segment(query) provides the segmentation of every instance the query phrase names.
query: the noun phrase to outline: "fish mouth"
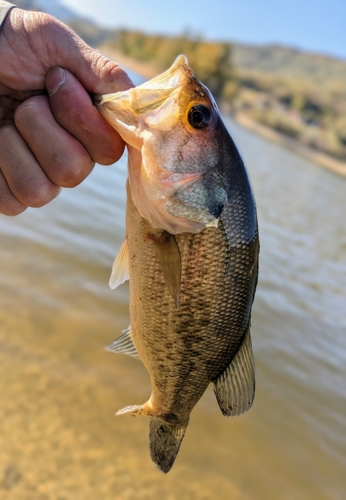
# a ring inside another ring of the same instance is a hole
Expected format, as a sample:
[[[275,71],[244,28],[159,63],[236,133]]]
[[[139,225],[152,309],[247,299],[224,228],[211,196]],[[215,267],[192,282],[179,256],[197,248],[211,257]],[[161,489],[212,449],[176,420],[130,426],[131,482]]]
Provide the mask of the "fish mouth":
[[[132,96],[131,108],[135,113],[142,114],[153,110],[160,106],[176,89],[182,86],[187,76],[193,76],[188,64],[187,58],[183,55],[179,55],[176,59],[171,67],[163,73],[152,79],[126,91],[122,91],[110,94],[98,95],[93,95],[93,101],[96,106],[104,106],[110,102],[114,102],[115,96]]]
[[[118,132],[127,144],[139,149],[144,141],[139,132],[149,128],[153,129],[170,130],[176,126],[181,118],[181,111],[172,114],[172,110],[180,100],[186,82],[194,80],[194,78],[185,56],[179,55],[172,66],[162,74],[136,87],[115,93],[93,96],[93,103],[104,117]]]

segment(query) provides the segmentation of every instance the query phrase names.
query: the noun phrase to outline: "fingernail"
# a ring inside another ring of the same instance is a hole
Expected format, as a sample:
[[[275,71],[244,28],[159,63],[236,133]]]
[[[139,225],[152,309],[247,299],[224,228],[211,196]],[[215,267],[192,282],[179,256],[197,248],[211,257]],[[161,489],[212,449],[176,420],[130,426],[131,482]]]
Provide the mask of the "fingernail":
[[[46,78],[46,85],[49,96],[50,96],[54,95],[65,82],[66,80],[66,74],[65,72],[62,68],[56,67],[52,69],[51,69],[47,75]]]

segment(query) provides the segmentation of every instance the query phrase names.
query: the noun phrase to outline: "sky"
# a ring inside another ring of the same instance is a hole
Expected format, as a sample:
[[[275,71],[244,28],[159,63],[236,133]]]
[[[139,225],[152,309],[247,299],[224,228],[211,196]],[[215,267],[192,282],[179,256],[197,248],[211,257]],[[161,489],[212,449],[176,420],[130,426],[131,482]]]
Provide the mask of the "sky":
[[[106,27],[125,27],[154,33],[171,34],[179,34],[188,30],[193,33],[201,35],[206,38],[254,44],[263,44],[274,43],[338,57],[346,59],[346,0],[178,0],[61,0],[62,4]]]

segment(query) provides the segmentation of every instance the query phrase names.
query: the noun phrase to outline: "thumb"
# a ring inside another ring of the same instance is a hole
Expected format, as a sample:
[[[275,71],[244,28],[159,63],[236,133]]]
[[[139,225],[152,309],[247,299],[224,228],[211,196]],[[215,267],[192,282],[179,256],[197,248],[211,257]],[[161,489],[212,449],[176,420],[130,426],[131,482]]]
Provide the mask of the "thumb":
[[[84,44],[85,46],[81,48],[80,55],[81,64],[77,68],[75,63],[72,67],[66,67],[76,76],[87,91],[94,94],[102,94],[113,93],[134,87],[133,83],[125,71],[115,62],[111,60]]]
[[[134,86],[127,74],[120,66],[86,44],[75,32],[59,21],[46,15],[41,26],[43,37],[47,44],[46,51],[50,58],[48,70],[56,66],[62,67],[68,70],[77,77],[84,88],[90,93],[102,94],[115,92],[128,89]]]

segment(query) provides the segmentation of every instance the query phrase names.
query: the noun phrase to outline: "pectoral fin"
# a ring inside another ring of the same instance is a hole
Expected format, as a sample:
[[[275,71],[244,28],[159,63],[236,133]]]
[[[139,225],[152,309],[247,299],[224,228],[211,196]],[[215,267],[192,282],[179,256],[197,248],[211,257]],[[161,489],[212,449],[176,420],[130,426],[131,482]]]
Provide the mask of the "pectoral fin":
[[[126,237],[115,259],[113,264],[111,276],[109,282],[110,289],[114,289],[124,282],[129,279],[129,257],[127,239]]]
[[[161,233],[152,235],[158,257],[163,273],[166,284],[172,296],[175,303],[175,307],[178,308],[181,285],[181,257],[178,245],[174,236],[166,231],[162,231]]]
[[[113,343],[106,347],[107,352],[108,351],[125,354],[129,355],[138,359],[141,359],[134,344],[132,339],[131,332],[131,328],[130,326],[125,330],[123,331],[121,336],[113,342]]]
[[[230,363],[214,382],[214,391],[220,408],[224,416],[232,416],[239,415],[248,410],[251,406],[254,398],[255,390],[255,375],[254,362],[251,343],[250,329],[248,329],[244,338],[242,345]]]

